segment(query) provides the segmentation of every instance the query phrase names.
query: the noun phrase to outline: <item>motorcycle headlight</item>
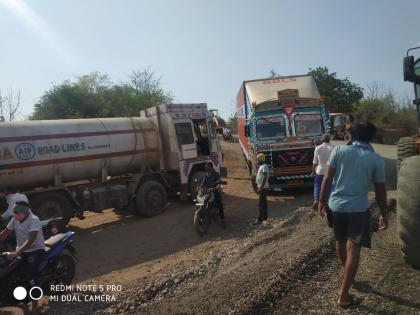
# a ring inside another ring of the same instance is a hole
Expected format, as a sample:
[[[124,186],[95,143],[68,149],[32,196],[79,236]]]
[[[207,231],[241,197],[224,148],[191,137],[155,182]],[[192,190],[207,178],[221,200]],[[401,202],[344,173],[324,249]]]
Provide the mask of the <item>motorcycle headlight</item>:
[[[204,203],[204,196],[203,195],[199,196],[201,195],[197,195],[196,199],[198,204],[199,202],[200,204]]]

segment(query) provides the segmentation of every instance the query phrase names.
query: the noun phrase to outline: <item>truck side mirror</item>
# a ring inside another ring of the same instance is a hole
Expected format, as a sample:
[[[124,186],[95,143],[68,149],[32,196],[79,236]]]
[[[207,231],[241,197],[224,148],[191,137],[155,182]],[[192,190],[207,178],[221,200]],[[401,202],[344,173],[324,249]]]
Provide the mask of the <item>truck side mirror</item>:
[[[250,135],[250,127],[247,123],[244,127],[244,132],[246,137],[249,137]]]
[[[414,82],[416,81],[416,77],[414,67],[414,57],[412,56],[408,56],[403,59],[403,69],[404,81]]]

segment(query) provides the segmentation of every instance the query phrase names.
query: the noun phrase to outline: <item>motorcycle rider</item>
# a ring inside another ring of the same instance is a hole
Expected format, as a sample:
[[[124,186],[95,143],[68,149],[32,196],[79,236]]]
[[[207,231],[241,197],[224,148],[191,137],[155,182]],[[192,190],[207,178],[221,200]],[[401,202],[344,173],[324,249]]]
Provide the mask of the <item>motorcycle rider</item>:
[[[39,266],[45,256],[45,242],[40,221],[38,217],[33,214],[27,202],[18,201],[13,208],[13,217],[4,230],[0,234],[0,241],[4,240],[13,232],[15,232],[17,243],[15,251],[7,254],[7,258],[10,262],[17,257],[22,256],[22,262],[20,266],[28,281],[29,288],[36,286],[39,275]],[[32,314],[39,314],[39,310],[37,300],[32,300]]]
[[[22,201],[28,203],[28,199],[26,195],[17,192],[11,187],[2,187],[0,190],[0,198],[6,198],[7,208],[5,212],[1,214],[0,219],[1,219],[0,226],[2,228],[6,226],[10,221],[13,217],[13,208],[17,202]],[[14,246],[14,239],[13,235],[11,235],[3,241],[0,241],[0,251],[7,251],[11,250]]]
[[[214,169],[213,164],[212,162],[208,162],[205,167],[206,171],[201,187],[205,189],[214,188],[215,188],[221,184],[221,179],[219,173]],[[222,200],[221,193],[218,189],[214,189],[214,194],[215,202],[218,208],[221,221],[221,225],[223,228],[227,226],[226,225],[224,218],[224,213],[223,204]]]
[[[223,128],[223,137],[225,141],[230,140],[232,135],[231,132],[230,128],[227,126]]]

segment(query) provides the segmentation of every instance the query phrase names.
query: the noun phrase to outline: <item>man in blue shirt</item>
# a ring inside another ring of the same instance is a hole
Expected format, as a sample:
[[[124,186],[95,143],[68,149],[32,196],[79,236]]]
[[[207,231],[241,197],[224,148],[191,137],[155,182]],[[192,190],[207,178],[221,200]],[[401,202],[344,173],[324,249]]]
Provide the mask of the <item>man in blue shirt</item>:
[[[327,168],[321,188],[319,211],[323,217],[327,204],[327,192],[331,189],[331,193],[328,204],[333,213],[333,227],[336,240],[336,250],[344,268],[343,282],[338,302],[339,306],[346,307],[358,302],[349,293],[349,289],[354,280],[359,265],[360,251],[362,246],[370,248],[370,220],[368,194],[370,188],[374,183],[376,199],[383,215],[386,205],[386,195],[384,162],[382,158],[373,151],[369,143],[373,138],[376,132],[376,128],[372,123],[355,123],[351,129],[352,140],[351,144],[337,146],[332,152],[327,164]],[[379,231],[387,228],[382,214],[379,219]]]

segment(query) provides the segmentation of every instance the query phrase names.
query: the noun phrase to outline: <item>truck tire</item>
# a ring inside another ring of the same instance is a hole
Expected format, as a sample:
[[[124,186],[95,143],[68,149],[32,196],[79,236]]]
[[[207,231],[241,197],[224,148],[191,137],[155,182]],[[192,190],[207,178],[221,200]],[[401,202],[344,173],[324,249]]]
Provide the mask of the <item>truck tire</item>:
[[[343,139],[346,143],[347,142],[351,140],[351,136],[349,132],[346,132],[343,137]]]
[[[165,208],[167,201],[167,193],[164,187],[160,182],[154,180],[150,180],[143,183],[139,188],[137,192],[135,201],[136,203],[136,212],[142,216],[147,217],[152,217],[157,215],[163,212]]]
[[[188,186],[191,199],[192,200],[194,200],[196,198],[197,194],[197,190],[201,184],[203,180],[205,173],[202,171],[196,171],[191,175]]]
[[[406,158],[416,155],[415,148],[415,144],[413,138],[409,137],[403,137],[399,139],[397,147],[397,157],[398,169],[400,169],[401,161]]]
[[[420,197],[419,193],[420,189],[420,156],[415,156],[404,159],[401,164],[401,167],[398,178],[397,199],[397,225],[401,248],[404,259],[408,264],[420,269]]]
[[[63,217],[63,224],[67,225],[74,213],[74,209],[70,201],[63,194],[56,192],[48,192],[46,193],[42,193],[30,198],[30,202],[32,210],[41,220],[45,220],[50,218],[59,217]]]

